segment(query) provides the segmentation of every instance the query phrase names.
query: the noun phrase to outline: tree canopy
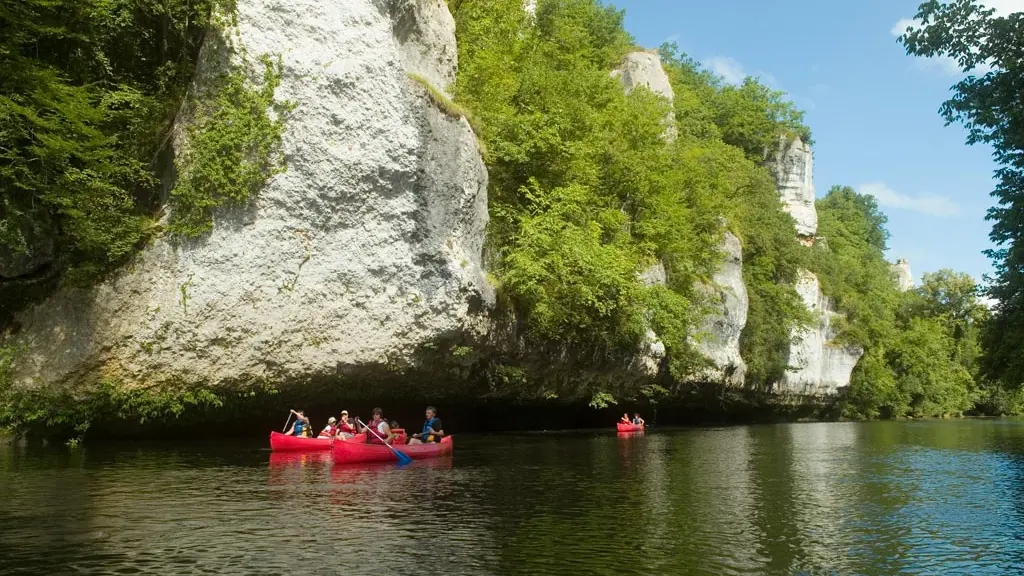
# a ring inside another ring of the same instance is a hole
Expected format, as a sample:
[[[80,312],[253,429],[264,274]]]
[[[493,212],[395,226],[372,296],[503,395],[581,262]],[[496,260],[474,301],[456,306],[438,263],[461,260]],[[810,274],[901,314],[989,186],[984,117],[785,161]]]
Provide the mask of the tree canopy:
[[[986,252],[996,267],[988,293],[997,301],[994,315],[986,332],[983,368],[985,376],[1018,391],[1024,384],[1024,356],[1020,352],[1024,344],[1024,245],[1018,242],[1024,232],[1024,83],[1020,82],[1024,73],[1024,12],[1000,16],[977,0],[959,0],[943,3],[933,0],[921,4],[917,14],[918,22],[899,38],[909,54],[925,57],[951,57],[967,75],[952,88],[953,96],[943,103],[939,111],[947,124],[958,123],[967,128],[967,144],[989,144],[999,168],[995,172],[997,185],[991,193],[997,204],[988,211],[987,219],[993,222],[990,237],[997,247]]]

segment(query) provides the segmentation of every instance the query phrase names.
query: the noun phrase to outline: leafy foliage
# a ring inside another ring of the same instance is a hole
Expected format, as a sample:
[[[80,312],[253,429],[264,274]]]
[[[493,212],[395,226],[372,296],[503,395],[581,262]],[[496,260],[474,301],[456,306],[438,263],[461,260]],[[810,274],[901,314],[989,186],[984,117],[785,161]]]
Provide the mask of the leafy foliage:
[[[204,408],[220,408],[223,404],[223,398],[209,389],[182,387],[162,387],[158,389],[128,388],[113,379],[104,379],[86,393],[77,394],[65,387],[20,388],[14,386],[11,369],[15,353],[13,349],[0,347],[0,429],[18,436],[34,431],[54,432],[70,437],[80,437],[88,431],[94,422],[102,420],[144,424],[148,422],[164,422],[181,417],[188,410]]]
[[[845,407],[846,415],[857,417],[921,417],[959,415],[973,408],[980,396],[976,382],[979,327],[986,317],[986,310],[977,300],[975,283],[969,276],[946,270],[924,275],[922,286],[905,293],[899,293],[884,254],[888,237],[885,218],[873,197],[859,194],[849,187],[834,186],[825,197],[817,201],[820,235],[826,239],[815,246],[811,262],[820,279],[823,291],[833,296],[845,319],[839,326],[838,342],[861,346],[866,351],[853,373]]]
[[[236,68],[217,77],[210,94],[196,100],[194,119],[189,126],[185,153],[177,160],[179,179],[171,192],[172,216],[170,228],[171,232],[195,237],[207,232],[212,226],[212,209],[225,204],[243,204],[256,194],[272,176],[286,170],[280,146],[284,125],[283,114],[292,108],[291,103],[276,103],[274,93],[280,83],[281,63],[271,59],[269,55],[263,55],[258,59],[262,67],[262,80],[254,85],[248,79],[255,74],[245,66]],[[274,117],[267,113],[269,109],[277,109]]]
[[[592,0],[550,0],[538,3],[535,20],[526,15],[517,0],[449,3],[456,17],[460,51],[456,101],[473,112],[487,149],[490,189],[489,269],[495,274],[503,299],[526,320],[531,338],[610,356],[637,350],[650,327],[667,346],[669,372],[680,381],[701,360],[687,342],[706,305],[694,286],[708,282],[721,257],[722,218],[741,239],[752,314],[742,343],[753,383],[779,378],[786,365],[790,328],[809,319],[792,285],[805,254],[794,236],[792,219],[784,213],[769,172],[760,163],[784,133],[810,138],[800,113],[778,93],[750,79],[741,87],[727,86],[668,44],[659,51],[675,92],[673,104],[641,87],[626,95],[619,81],[608,74],[635,45],[622,28],[622,13]],[[645,286],[637,276],[656,262],[666,267],[667,286]],[[665,116],[674,120],[676,139],[666,138]]]
[[[157,173],[170,140],[170,129],[192,79],[201,43],[209,32],[217,32],[233,14],[236,0],[28,0],[0,6],[1,49],[4,65],[0,70],[0,256],[7,262],[30,262],[16,272],[28,281],[60,275],[66,283],[89,283],[120,264],[160,229],[156,224],[161,203]],[[268,116],[280,70],[264,56],[263,85],[250,86],[246,69],[226,74],[215,85],[215,96],[200,103],[189,133],[190,149],[177,165],[183,177],[172,193],[174,231],[194,235],[208,228],[210,208],[228,201],[242,202],[282,167],[278,153],[282,121]],[[22,283],[0,285],[0,316],[5,316],[24,303]]]
[[[5,4],[0,10],[3,33],[0,48],[4,63],[0,70],[0,230],[0,251],[16,255],[39,253],[52,243],[56,268],[66,270],[66,279],[87,281],[118,264],[154,231],[149,213],[157,205],[156,180],[152,168],[192,74],[199,44],[216,11],[232,11],[232,0],[29,0]]]
[[[996,273],[989,291],[998,303],[985,337],[985,357],[982,370],[986,377],[1015,391],[1024,388],[1024,357],[1020,353],[1024,340],[1024,246],[1017,241],[1024,233],[1024,88],[1020,80],[1024,71],[1024,13],[1019,12],[998,18],[978,0],[957,0],[945,3],[933,0],[920,4],[917,16],[922,25],[911,27],[900,39],[909,54],[927,57],[952,57],[968,75],[953,87],[953,96],[941,105],[940,112],[947,124],[960,123],[968,130],[967,144],[985,143],[992,146],[999,167],[995,172],[998,183],[992,194],[998,204],[989,210],[987,218],[994,223],[990,237],[997,247],[986,252],[995,264]]]

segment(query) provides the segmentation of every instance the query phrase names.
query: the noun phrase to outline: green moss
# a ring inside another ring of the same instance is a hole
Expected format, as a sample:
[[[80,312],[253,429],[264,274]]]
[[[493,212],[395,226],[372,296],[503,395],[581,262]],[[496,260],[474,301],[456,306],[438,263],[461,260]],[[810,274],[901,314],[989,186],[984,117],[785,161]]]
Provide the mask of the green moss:
[[[423,87],[431,101],[445,114],[456,119],[465,118],[477,137],[482,154],[486,155],[486,147],[482,139],[480,139],[481,133],[477,124],[471,112],[466,108],[455,102],[438,89],[426,78],[416,73],[408,72],[407,76],[422,87]]]
[[[293,103],[275,101],[274,93],[281,80],[282,62],[264,54],[257,59],[262,69],[261,80],[255,81],[257,70],[248,63],[218,76],[210,95],[198,99],[195,103],[195,119],[189,127],[186,151],[175,163],[180,177],[171,194],[172,217],[170,227],[171,232],[191,237],[199,236],[211,229],[214,209],[225,204],[243,205],[252,199],[265,185],[270,178],[286,169],[281,147],[285,113],[293,108]]]
[[[447,115],[456,119],[465,117],[468,121],[472,118],[468,110],[453,101],[438,89],[428,80],[424,77],[416,73],[408,72],[407,76],[425,89],[432,102],[443,112]]]

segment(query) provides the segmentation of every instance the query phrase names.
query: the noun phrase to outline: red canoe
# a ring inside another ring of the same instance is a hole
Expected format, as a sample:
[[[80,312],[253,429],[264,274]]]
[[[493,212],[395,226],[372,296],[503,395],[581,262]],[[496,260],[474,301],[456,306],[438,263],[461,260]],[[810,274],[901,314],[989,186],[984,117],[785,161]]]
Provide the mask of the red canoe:
[[[330,438],[311,437],[311,438],[292,436],[273,431],[270,434],[270,440],[271,450],[279,452],[290,451],[312,451],[329,450],[331,446]],[[395,440],[396,443],[404,443],[407,437],[404,429],[396,429],[397,436]],[[347,441],[365,442],[365,434],[360,433],[352,437]]]
[[[382,462],[397,461],[398,459],[394,452],[386,446],[378,444],[357,443],[350,442],[335,442],[332,449],[334,461],[338,463],[369,462]],[[411,445],[395,445],[396,448],[415,460],[433,458],[450,455],[453,449],[453,443],[452,436],[446,436],[438,443]]]
[[[272,451],[307,451],[328,450],[331,444],[330,439],[313,437],[309,438],[288,435],[274,431],[270,432],[270,443]]]
[[[644,431],[644,425],[630,424],[626,424],[619,422],[617,425],[617,432],[623,432]]]

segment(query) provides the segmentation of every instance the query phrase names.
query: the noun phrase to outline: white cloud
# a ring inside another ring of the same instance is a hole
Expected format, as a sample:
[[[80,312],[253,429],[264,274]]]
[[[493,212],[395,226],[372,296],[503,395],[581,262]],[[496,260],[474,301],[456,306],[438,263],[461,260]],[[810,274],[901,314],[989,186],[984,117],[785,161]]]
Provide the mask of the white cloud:
[[[710,58],[704,59],[703,66],[717,75],[722,77],[727,83],[736,85],[741,84],[747,76],[754,76],[763,84],[771,88],[778,90],[780,89],[780,83],[774,76],[766,72],[760,71],[750,75],[739,62],[733,58],[726,56],[715,56]]]
[[[997,16],[1005,16],[1012,13],[1019,12],[1024,12],[1024,0],[982,0],[981,4],[982,4],[987,8],[994,8]]]
[[[868,182],[857,187],[858,192],[874,196],[881,206],[903,209],[933,216],[944,217],[958,216],[961,212],[959,204],[945,197],[930,194],[908,195],[898,193],[882,182]]]
[[[731,57],[720,56],[716,56],[707,59],[703,62],[704,66],[717,75],[723,77],[726,82],[733,84],[740,84],[747,75],[740,63]]]
[[[960,76],[962,71],[958,63],[953,58],[946,56],[931,57],[933,58],[914,57],[914,64],[919,68],[923,70],[933,70],[948,76]],[[899,37],[905,33],[908,27],[918,27],[921,22],[915,19],[901,18],[893,26],[890,30],[890,34],[895,37]]]
[[[978,296],[978,302],[990,310],[993,310],[1000,301],[996,299],[988,296]]]
[[[905,18],[900,18],[896,23],[891,29],[890,32],[894,37],[898,37],[904,34],[907,28],[918,24],[917,20]]]

